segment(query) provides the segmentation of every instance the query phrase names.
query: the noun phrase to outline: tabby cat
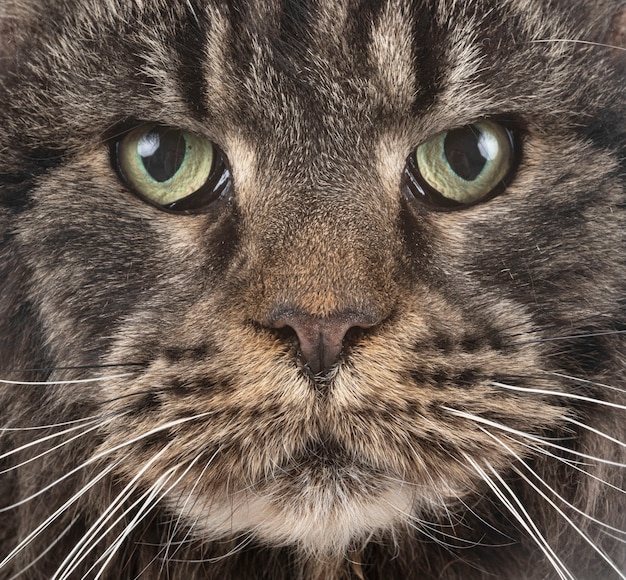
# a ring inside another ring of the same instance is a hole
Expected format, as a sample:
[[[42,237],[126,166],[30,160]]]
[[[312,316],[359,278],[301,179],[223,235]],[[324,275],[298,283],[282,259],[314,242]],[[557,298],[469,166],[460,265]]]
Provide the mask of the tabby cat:
[[[0,579],[97,579],[595,579],[626,578],[626,176],[624,58],[625,5],[619,0],[0,0]]]

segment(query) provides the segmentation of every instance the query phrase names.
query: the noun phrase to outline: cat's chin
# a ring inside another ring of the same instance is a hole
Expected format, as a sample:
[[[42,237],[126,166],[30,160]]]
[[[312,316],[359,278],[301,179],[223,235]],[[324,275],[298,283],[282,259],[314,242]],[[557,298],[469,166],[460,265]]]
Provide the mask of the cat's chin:
[[[209,540],[237,537],[245,544],[247,536],[270,546],[283,546],[290,545],[308,554],[320,557],[341,557],[371,537],[390,533],[395,527],[407,525],[414,507],[414,498],[408,487],[398,483],[387,487],[376,494],[343,493],[340,484],[334,489],[303,489],[300,498],[295,495],[280,497],[276,493],[258,494],[248,491],[214,497],[207,503],[200,498],[191,497],[183,504],[176,505],[175,509],[193,525],[194,533],[202,539]]]

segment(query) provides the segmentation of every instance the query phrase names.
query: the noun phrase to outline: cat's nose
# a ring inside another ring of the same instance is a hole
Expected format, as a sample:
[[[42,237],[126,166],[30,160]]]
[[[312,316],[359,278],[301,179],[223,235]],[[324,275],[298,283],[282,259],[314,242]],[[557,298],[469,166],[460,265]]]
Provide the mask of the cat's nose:
[[[368,329],[377,324],[377,320],[370,316],[353,312],[349,312],[325,317],[318,317],[297,313],[289,313],[273,318],[268,326],[276,329],[289,328],[293,330],[297,336],[301,355],[309,369],[315,374],[326,374],[338,361],[344,347],[344,342],[347,333],[353,329]]]

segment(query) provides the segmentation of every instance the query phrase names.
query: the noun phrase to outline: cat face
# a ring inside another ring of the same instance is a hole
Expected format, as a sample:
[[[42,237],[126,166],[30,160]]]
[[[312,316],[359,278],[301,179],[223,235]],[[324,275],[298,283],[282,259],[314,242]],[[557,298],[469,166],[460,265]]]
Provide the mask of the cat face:
[[[46,482],[78,468],[76,488],[51,500],[55,510],[82,487],[81,501],[105,488],[84,529],[82,549],[94,542],[98,521],[108,525],[133,503],[143,516],[127,525],[128,533],[152,519],[173,519],[203,542],[246,535],[264,546],[294,546],[303,553],[339,559],[372,538],[415,538],[443,522],[473,517],[506,536],[502,515],[513,521],[514,542],[527,543],[549,564],[553,559],[538,535],[518,531],[528,525],[520,502],[537,505],[531,517],[555,543],[561,526],[546,527],[567,503],[621,529],[624,520],[594,502],[623,484],[622,450],[596,431],[624,438],[622,385],[624,265],[623,91],[605,50],[559,41],[563,38],[599,40],[617,10],[616,3],[575,3],[577,13],[564,17],[561,9],[528,2],[410,3],[102,3],[83,2],[12,6],[5,28],[0,149],[0,219],[4,240],[1,369],[51,369],[20,377],[49,381],[43,388],[3,391],[15,427],[77,421],[81,437],[33,464]],[[37,481],[12,487],[15,502],[45,487]],[[458,538],[485,536],[477,522]],[[582,474],[575,464],[590,459]]]

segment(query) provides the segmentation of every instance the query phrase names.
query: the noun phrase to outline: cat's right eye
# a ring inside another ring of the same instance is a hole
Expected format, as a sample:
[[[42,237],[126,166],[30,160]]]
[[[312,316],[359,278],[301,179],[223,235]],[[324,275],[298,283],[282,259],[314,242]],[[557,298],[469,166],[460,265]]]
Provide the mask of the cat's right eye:
[[[154,123],[144,123],[123,135],[113,143],[112,152],[113,162],[120,177],[127,187],[143,200],[161,209],[172,212],[195,213],[204,211],[210,204],[227,195],[232,183],[231,173],[224,155],[214,143],[207,139],[183,130]]]

